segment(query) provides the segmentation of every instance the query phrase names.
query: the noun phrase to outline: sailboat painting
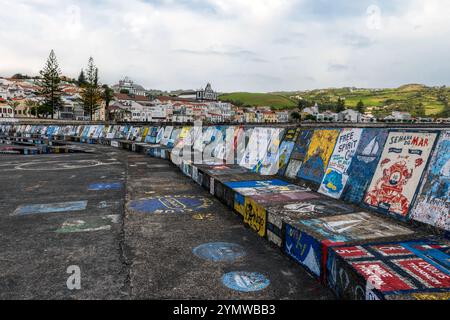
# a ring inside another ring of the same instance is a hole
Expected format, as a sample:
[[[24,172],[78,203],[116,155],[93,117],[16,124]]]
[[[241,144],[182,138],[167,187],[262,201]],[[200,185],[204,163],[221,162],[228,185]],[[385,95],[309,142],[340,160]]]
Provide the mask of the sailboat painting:
[[[348,175],[347,183],[344,187],[342,194],[342,198],[344,201],[357,204],[361,202],[370,183],[379,161],[387,138],[388,133],[388,129],[383,129],[365,128],[362,133],[357,150],[347,171]]]
[[[322,248],[320,242],[316,240],[311,236],[298,229],[296,225],[292,225],[288,223],[286,226],[285,240],[284,251],[300,264],[310,270],[313,274],[319,278],[322,276],[321,268],[322,254]]]
[[[336,199],[340,198],[348,179],[348,169],[352,161],[360,140],[363,129],[359,128],[345,128],[341,130],[338,138],[323,179],[318,192]]]

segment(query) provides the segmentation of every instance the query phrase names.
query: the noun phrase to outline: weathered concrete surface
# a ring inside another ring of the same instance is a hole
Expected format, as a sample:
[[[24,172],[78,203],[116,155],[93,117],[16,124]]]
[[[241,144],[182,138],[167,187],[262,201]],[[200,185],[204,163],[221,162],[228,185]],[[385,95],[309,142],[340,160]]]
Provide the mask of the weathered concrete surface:
[[[111,153],[111,149],[97,146],[97,154],[80,154],[46,155],[30,157],[24,156],[0,156],[0,299],[98,299],[127,297],[125,282],[127,272],[123,263],[120,246],[121,240],[121,223],[111,224],[111,230],[64,234],[55,232],[69,219],[88,220],[109,215],[123,216],[123,201],[126,189],[107,191],[88,191],[88,187],[91,183],[124,181],[126,153]],[[82,200],[88,201],[86,210],[73,212],[32,214],[24,216],[10,216],[20,205],[44,204]],[[70,265],[78,265],[81,270],[81,290],[69,291],[65,283],[70,275],[65,272]]]
[[[0,155],[0,299],[230,299],[332,299],[332,295],[301,268],[257,235],[243,226],[239,218],[166,160],[155,159],[99,145],[79,145],[95,153],[28,156]],[[141,213],[129,207],[135,200],[162,197],[170,202],[172,196],[176,199],[202,199],[208,206],[189,211],[189,206],[177,213]],[[207,242],[230,242],[242,245],[247,255],[234,262],[210,262],[196,257],[191,251],[196,247]],[[251,293],[243,293],[227,289],[220,280],[224,274],[232,271],[262,272],[271,282],[265,290]],[[46,204],[87,200],[87,209],[79,211],[17,215],[17,208],[25,205]],[[82,220],[88,223],[102,221],[107,228],[83,232],[61,233],[73,220]],[[69,276],[66,271],[72,264],[81,268],[81,290],[70,291],[65,284]],[[100,191],[89,191],[91,184],[123,182],[123,188]],[[104,217],[119,215],[120,219],[114,223]]]

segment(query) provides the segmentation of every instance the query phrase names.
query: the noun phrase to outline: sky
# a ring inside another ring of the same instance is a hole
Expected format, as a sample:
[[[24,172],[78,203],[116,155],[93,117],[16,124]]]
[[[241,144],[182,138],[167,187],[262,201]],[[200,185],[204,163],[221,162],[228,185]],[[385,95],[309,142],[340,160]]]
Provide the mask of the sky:
[[[450,85],[450,0],[212,0],[0,0],[0,76],[11,76],[17,72],[36,76],[43,66],[51,48],[55,50],[63,74],[76,78],[91,56],[99,68],[100,82],[114,84],[126,75],[148,89],[172,90],[202,88],[209,81],[218,92],[246,91],[257,92],[285,91],[347,86],[380,88],[395,87],[409,83],[421,83],[429,85]]]

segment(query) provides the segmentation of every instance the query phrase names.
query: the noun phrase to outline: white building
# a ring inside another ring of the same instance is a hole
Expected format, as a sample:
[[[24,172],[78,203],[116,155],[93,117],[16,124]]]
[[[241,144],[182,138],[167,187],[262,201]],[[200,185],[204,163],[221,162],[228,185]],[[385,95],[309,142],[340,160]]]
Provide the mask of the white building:
[[[279,123],[285,123],[289,122],[289,112],[287,111],[277,111],[276,114],[278,122]]]
[[[330,111],[326,111],[323,113],[317,114],[316,117],[317,121],[328,121],[337,122],[339,119],[338,114]]]
[[[360,122],[361,120],[361,113],[358,112],[358,111],[351,109],[346,109],[338,114],[338,120],[341,122]]]
[[[0,118],[14,118],[14,112],[13,108],[8,105],[4,104],[2,105],[0,105]]]
[[[393,111],[391,115],[384,118],[384,120],[389,121],[408,121],[412,120],[412,118],[411,114],[407,112]]]
[[[127,77],[123,78],[125,79],[119,81],[119,84],[112,87],[115,92],[119,93],[124,90],[128,91],[130,95],[146,96],[147,92],[143,86],[135,84],[132,80]]]
[[[211,85],[209,82],[204,90],[198,90],[196,93],[196,99],[199,101],[217,101],[218,99],[218,93],[212,90]]]
[[[319,109],[317,104],[316,104],[312,107],[308,108],[304,108],[302,112],[308,114],[312,115],[313,116],[317,116],[319,113]]]

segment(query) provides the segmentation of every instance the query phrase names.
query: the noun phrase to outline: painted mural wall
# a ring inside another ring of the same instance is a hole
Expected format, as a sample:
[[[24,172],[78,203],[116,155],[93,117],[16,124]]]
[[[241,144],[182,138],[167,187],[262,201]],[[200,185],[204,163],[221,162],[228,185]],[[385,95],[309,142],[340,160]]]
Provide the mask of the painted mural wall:
[[[269,147],[271,143],[273,137],[280,129],[272,128],[258,127],[254,128],[241,161],[240,165],[246,168],[254,171],[258,170],[258,167],[261,166],[262,161],[266,155]]]
[[[368,188],[379,161],[382,154],[388,133],[388,129],[380,129],[368,128],[363,130],[357,150],[348,169],[349,177],[344,187],[344,189],[341,200],[342,199],[347,202],[358,204],[363,200],[365,193]]]
[[[350,166],[357,148],[363,129],[358,128],[354,129],[348,128],[341,129],[341,131],[336,143],[333,153],[331,157],[324,177],[319,189],[319,192],[332,198],[339,199],[348,180],[349,175],[348,170]]]
[[[394,214],[404,218],[407,217],[423,174],[426,167],[437,137],[437,132],[420,132],[398,131],[391,131],[388,137],[379,163],[365,197],[364,202],[366,205],[380,212]]]
[[[295,179],[302,165],[308,151],[310,142],[312,137],[314,133],[314,130],[300,130],[298,137],[295,142],[294,148],[293,148],[289,162],[285,171],[284,176],[291,179]]]
[[[421,187],[415,206],[411,213],[411,218],[415,220],[435,226],[446,231],[450,231],[450,221],[449,217],[450,207],[450,131],[443,131],[436,147],[430,163],[429,169]]]
[[[307,154],[301,167],[297,175],[298,178],[314,183],[318,187],[321,183],[338,137],[340,130],[332,129],[318,129],[320,130],[315,130],[310,142]]]

